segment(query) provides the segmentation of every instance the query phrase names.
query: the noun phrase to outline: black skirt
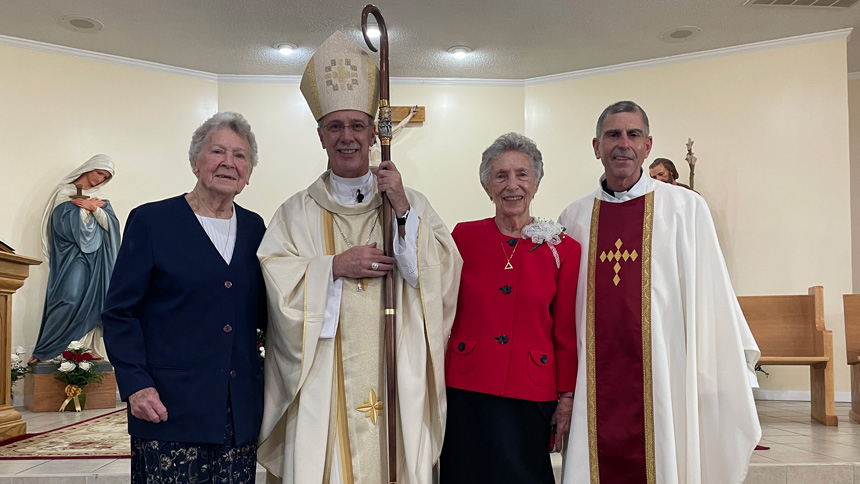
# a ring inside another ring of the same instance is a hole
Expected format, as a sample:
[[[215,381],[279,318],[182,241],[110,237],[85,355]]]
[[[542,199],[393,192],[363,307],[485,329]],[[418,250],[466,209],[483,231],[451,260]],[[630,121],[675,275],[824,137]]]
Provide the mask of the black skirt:
[[[550,433],[550,421],[557,405],[557,401],[539,402],[508,398],[447,387],[448,409],[446,431],[440,462],[441,484],[476,483],[494,483],[555,484],[549,451]]]

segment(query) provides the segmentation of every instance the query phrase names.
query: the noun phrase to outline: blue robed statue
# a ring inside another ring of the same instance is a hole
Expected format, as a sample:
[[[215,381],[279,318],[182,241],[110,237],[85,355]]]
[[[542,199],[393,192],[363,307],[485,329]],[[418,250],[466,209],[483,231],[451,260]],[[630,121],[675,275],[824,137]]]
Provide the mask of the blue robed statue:
[[[43,314],[38,339],[30,363],[56,358],[72,341],[80,341],[98,355],[105,356],[100,317],[120,242],[119,222],[109,201],[94,197],[98,190],[112,179],[115,171],[114,163],[108,156],[100,154],[94,156],[61,180],[49,199],[42,216],[42,248],[50,269]],[[76,185],[81,185],[80,197]]]

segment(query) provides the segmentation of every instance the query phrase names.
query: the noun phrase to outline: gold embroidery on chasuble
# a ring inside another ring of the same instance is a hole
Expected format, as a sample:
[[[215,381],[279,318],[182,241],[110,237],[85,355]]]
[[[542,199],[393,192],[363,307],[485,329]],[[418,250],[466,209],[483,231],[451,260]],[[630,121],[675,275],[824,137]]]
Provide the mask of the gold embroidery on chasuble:
[[[654,200],[652,191],[637,201],[624,202],[628,204],[640,203],[641,217],[616,224],[601,221],[601,215],[610,220],[624,214],[630,219],[630,205],[615,204],[594,200],[590,229],[588,263],[586,321],[586,347],[587,409],[590,480],[592,484],[599,484],[601,475],[601,455],[605,450],[610,452],[603,458],[613,460],[613,453],[619,449],[613,448],[612,425],[607,423],[606,416],[601,417],[602,412],[611,411],[606,400],[608,393],[613,391],[612,381],[606,381],[608,373],[598,380],[602,370],[596,366],[602,361],[610,365],[614,355],[611,344],[602,343],[614,329],[606,313],[597,314],[596,308],[632,304],[626,300],[632,295],[642,303],[635,314],[630,314],[616,321],[624,323],[631,316],[630,324],[641,324],[641,339],[636,345],[641,347],[641,439],[638,444],[644,453],[641,463],[644,482],[652,484],[656,483],[654,428],[651,321],[651,254]],[[635,445],[622,439],[616,443],[622,446]],[[635,452],[635,447],[620,447],[625,451]],[[641,231],[629,229],[641,222]],[[604,340],[597,341],[596,333],[603,334]],[[603,470],[612,474],[611,465]],[[618,477],[603,476],[613,481]],[[631,272],[625,275],[625,266]],[[619,317],[621,312],[609,318]],[[636,267],[637,258],[641,266]],[[641,287],[630,287],[641,283]]]
[[[653,223],[654,192],[649,192],[645,197],[645,208],[643,224],[642,257],[642,312],[643,376],[644,390],[643,395],[644,405],[645,441],[645,455],[647,484],[655,484],[656,480],[653,400],[652,348],[651,313],[651,254]]]
[[[610,263],[615,261],[613,268],[615,275],[613,279],[614,286],[617,286],[621,280],[619,273],[622,267],[621,265],[622,259],[625,263],[629,259],[635,262],[639,255],[635,249],[631,252],[625,249],[622,254],[621,250],[623,243],[620,238],[614,243],[615,249],[614,253],[611,247],[608,251],[602,251],[600,255],[600,261],[603,262],[609,261]]]
[[[596,416],[596,387],[594,322],[595,318],[595,269],[597,258],[597,233],[600,210],[600,200],[594,199],[590,228],[588,265],[587,286],[586,326],[587,394],[589,459],[591,484],[599,484],[599,473],[597,443],[594,437],[597,431]]]
[[[383,340],[382,294],[383,278],[362,279],[363,290],[359,292],[354,279],[344,279],[342,284],[340,318],[336,335],[335,378],[337,450],[344,482],[369,483],[382,482],[387,462],[385,419],[380,417],[383,405],[378,396],[384,395]],[[368,239],[382,247],[382,233],[378,210],[372,210],[363,214],[347,215],[334,214],[343,234],[334,233],[334,253],[342,253],[348,249],[343,236],[354,246],[365,244]]]

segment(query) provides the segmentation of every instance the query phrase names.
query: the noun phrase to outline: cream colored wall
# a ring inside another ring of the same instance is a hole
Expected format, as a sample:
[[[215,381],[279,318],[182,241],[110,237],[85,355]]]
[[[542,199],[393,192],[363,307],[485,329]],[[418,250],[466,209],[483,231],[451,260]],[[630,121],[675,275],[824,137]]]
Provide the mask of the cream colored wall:
[[[497,135],[509,131],[523,131],[537,141],[544,154],[547,174],[534,202],[533,214],[553,218],[571,201],[592,191],[602,170],[591,149],[595,118],[608,103],[624,98],[635,99],[649,112],[655,143],[651,158],[662,156],[675,160],[685,179],[688,173],[682,162],[687,136],[696,140],[698,189],[710,204],[737,293],[741,294],[803,293],[812,284],[825,285],[827,325],[835,332],[837,391],[848,390],[840,295],[851,290],[849,201],[848,112],[844,40],[833,40],[525,87],[405,84],[391,86],[394,105],[427,105],[427,121],[421,126],[407,128],[393,144],[393,157],[408,184],[426,193],[448,224],[492,215],[492,206],[476,181],[480,153]],[[307,186],[325,166],[325,155],[316,136],[315,125],[294,83],[271,84],[211,81],[0,45],[0,65],[27,67],[0,70],[0,127],[7,147],[0,193],[0,237],[25,255],[39,256],[39,221],[44,200],[56,181],[97,151],[110,154],[118,163],[118,175],[103,191],[116,207],[122,225],[133,206],[187,191],[195,184],[186,160],[188,140],[196,125],[217,110],[239,110],[250,120],[260,144],[260,163],[238,202],[269,220],[276,207],[291,194]],[[48,269],[39,266],[15,297],[13,343],[28,347],[35,343]],[[808,390],[808,375],[803,369],[775,368],[763,387],[778,390]],[[815,172],[811,172],[807,160],[814,160]]]
[[[687,138],[695,139],[694,150],[699,160],[696,169],[696,188],[709,203],[737,295],[774,294],[805,294],[809,285],[825,286],[825,322],[834,335],[837,391],[849,391],[841,295],[851,291],[851,238],[846,55],[845,40],[831,40],[814,43],[641,69],[525,88],[526,130],[541,146],[552,178],[541,187],[540,202],[556,209],[594,190],[602,168],[591,147],[596,119],[604,107],[618,100],[631,99],[639,103],[649,115],[654,143],[650,159],[663,156],[674,160],[685,181],[689,170],[683,160]],[[770,378],[760,380],[765,390],[809,390],[808,369],[790,367],[769,367]]]
[[[95,154],[104,153],[112,157],[117,166],[116,176],[99,194],[110,200],[123,228],[129,211],[141,203],[178,194],[191,188],[194,182],[187,159],[188,145],[192,131],[217,109],[217,86],[215,82],[15,47],[0,46],[0,130],[3,148],[3,159],[0,176],[0,237],[20,254],[41,258],[40,221],[46,199],[61,178]],[[12,344],[24,346],[29,353],[37,338],[49,268],[44,264],[32,268],[28,279],[13,297]]]

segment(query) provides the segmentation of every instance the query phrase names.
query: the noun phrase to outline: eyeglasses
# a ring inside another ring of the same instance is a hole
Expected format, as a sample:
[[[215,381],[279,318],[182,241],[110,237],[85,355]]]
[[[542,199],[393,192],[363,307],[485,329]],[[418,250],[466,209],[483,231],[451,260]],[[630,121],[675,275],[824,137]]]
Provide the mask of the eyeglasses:
[[[322,127],[330,134],[337,134],[342,132],[346,128],[350,129],[354,133],[361,133],[365,131],[370,125],[360,122],[356,121],[348,124],[344,124],[340,122],[333,122]]]

